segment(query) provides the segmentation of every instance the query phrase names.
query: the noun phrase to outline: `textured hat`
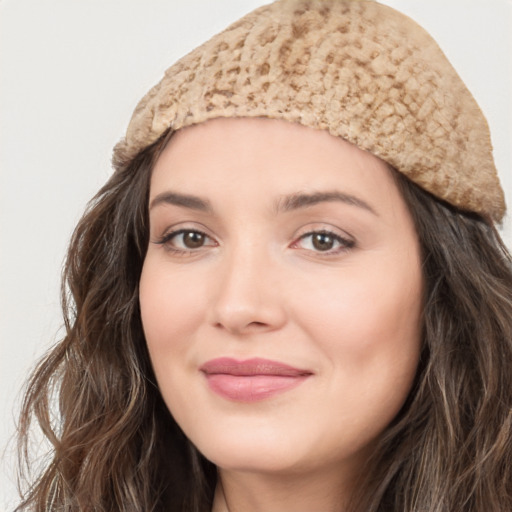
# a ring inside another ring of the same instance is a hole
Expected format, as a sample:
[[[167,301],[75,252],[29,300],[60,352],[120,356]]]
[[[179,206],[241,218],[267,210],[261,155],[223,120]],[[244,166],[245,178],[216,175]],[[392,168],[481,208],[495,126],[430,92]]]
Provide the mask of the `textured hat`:
[[[114,149],[114,165],[121,169],[142,149],[155,141],[168,129],[176,130],[217,117],[264,117],[280,119],[328,131],[383,159],[418,185],[440,198],[462,209],[480,213],[499,221],[505,213],[504,197],[494,164],[488,124],[478,105],[437,44],[425,30],[405,15],[372,0],[279,0],[255,10],[184,57],[166,71],[163,79],[144,96],[134,112],[125,136]]]

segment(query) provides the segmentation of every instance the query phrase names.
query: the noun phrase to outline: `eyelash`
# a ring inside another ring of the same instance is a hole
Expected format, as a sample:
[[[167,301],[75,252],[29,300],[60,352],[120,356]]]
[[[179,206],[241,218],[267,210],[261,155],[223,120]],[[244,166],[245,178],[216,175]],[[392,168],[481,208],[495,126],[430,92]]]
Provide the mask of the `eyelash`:
[[[164,234],[161,238],[154,242],[157,244],[164,246],[167,251],[180,255],[184,256],[191,255],[197,252],[197,250],[191,249],[183,249],[177,248],[172,246],[170,242],[174,239],[180,235],[188,233],[192,233],[196,234],[201,235],[207,239],[212,239],[206,233],[201,230],[195,229],[184,228]],[[200,246],[198,250],[204,247],[205,246]]]
[[[299,242],[315,235],[322,235],[330,237],[340,246],[334,250],[331,249],[324,251],[311,249],[307,249],[321,256],[328,257],[350,250],[355,246],[355,241],[343,237],[332,231],[323,229],[308,232],[300,236],[296,241],[291,244],[291,248],[297,248]],[[166,250],[175,254],[183,256],[193,255],[205,246],[204,244],[196,249],[183,249],[174,247],[169,243],[181,234],[191,233],[203,236],[206,239],[213,240],[206,233],[200,230],[184,228],[164,234],[164,235],[153,243],[164,246]]]
[[[318,230],[310,231],[300,236],[297,241],[292,244],[292,247],[296,247],[299,242],[316,235],[320,235],[327,236],[333,239],[334,242],[339,244],[339,247],[336,249],[331,249],[324,251],[309,249],[307,250],[311,250],[317,254],[326,257],[336,255],[349,250],[355,246],[355,241],[345,238],[334,232],[329,230],[322,229]]]

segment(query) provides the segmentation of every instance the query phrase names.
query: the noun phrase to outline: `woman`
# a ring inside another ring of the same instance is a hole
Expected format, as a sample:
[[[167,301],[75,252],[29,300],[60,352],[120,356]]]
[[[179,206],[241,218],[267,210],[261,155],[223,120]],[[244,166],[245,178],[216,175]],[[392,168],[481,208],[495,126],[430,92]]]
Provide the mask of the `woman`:
[[[126,134],[113,153],[116,172],[94,200],[75,232],[68,255],[64,300],[67,334],[32,376],[21,421],[22,440],[34,414],[56,450],[19,509],[37,510],[354,511],[500,511],[512,508],[511,445],[512,280],[510,258],[493,226],[505,215],[504,197],[494,168],[487,124],[474,100],[431,37],[409,19],[373,1],[283,0],[256,10],[178,62],[139,103]],[[56,388],[61,417],[56,424],[50,420],[48,402]]]

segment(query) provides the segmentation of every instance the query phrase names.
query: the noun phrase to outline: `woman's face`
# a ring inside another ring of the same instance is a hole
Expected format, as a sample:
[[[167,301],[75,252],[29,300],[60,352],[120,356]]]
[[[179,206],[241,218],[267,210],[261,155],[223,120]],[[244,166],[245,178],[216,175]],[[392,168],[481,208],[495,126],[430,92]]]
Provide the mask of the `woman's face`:
[[[223,469],[262,472],[303,471],[357,466],[364,460],[373,442],[399,411],[410,389],[419,359],[422,292],[419,245],[412,220],[388,168],[377,158],[330,134],[278,120],[255,119],[219,119],[181,130],[171,140],[155,165],[150,188],[150,241],[140,283],[141,314],[151,360],[163,398],[182,430],[206,457]]]

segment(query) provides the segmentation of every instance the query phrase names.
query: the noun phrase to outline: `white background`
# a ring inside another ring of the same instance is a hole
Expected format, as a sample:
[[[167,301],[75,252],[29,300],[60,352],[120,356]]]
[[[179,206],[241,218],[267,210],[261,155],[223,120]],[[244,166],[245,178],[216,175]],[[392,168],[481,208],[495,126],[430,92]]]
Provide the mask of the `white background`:
[[[13,433],[21,386],[35,360],[58,338],[61,323],[59,307],[59,275],[69,237],[86,203],[110,174],[111,149],[123,133],[133,109],[144,93],[161,78],[163,71],[178,58],[250,10],[265,3],[261,0],[0,0],[0,454],[5,450],[0,476],[0,510],[12,510],[15,502],[12,444],[5,448]],[[512,210],[512,34],[512,0],[382,0],[414,18],[434,36],[472,91],[490,122],[497,166]],[[503,232],[507,244],[512,248],[512,222],[507,220]]]

